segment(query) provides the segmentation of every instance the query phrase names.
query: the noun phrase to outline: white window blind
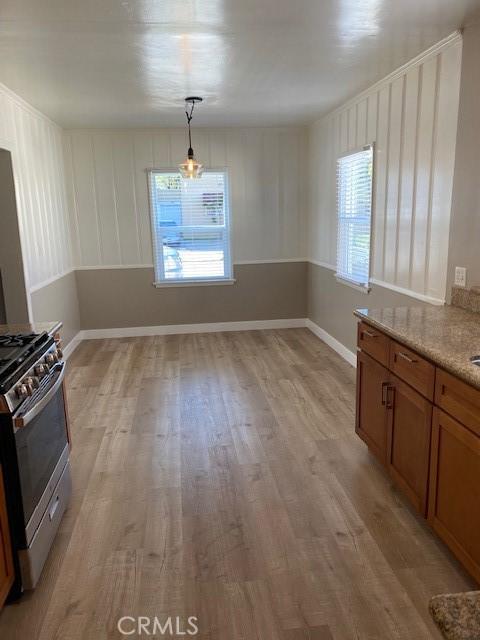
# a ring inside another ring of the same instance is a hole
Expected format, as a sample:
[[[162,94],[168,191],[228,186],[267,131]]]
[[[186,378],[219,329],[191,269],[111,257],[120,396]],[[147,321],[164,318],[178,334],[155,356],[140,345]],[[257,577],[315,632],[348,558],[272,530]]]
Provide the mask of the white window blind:
[[[224,280],[231,278],[230,244],[227,175],[225,171],[205,171],[199,179],[184,179],[178,172],[153,170],[149,174],[150,203],[151,213],[156,283],[167,283]]]
[[[368,146],[362,150],[340,157],[337,162],[337,213],[338,219],[337,242],[337,277],[361,286],[368,287],[370,272],[370,250],[372,207],[373,161],[373,146]]]

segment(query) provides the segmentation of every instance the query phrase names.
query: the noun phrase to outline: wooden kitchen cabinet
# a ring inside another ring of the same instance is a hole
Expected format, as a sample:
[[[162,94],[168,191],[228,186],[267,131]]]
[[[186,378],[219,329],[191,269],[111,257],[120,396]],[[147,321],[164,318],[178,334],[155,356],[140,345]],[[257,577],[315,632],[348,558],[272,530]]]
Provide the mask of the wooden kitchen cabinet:
[[[435,407],[433,420],[428,521],[435,531],[440,536],[475,579],[480,583],[480,437],[438,408]]]
[[[427,359],[374,327],[364,322],[359,324],[358,345],[356,432],[385,466],[394,482],[416,508],[474,578],[480,583],[480,390],[438,367]]]
[[[0,466],[0,608],[2,607],[13,583],[14,577],[14,572],[8,518],[7,517],[6,502],[3,482],[3,478]]]
[[[372,452],[387,468],[394,482],[421,514],[426,518],[427,512],[428,480],[431,428],[432,404],[418,392],[394,375],[386,368],[363,351],[359,351],[357,357],[357,386],[356,431]]]
[[[419,393],[391,373],[389,380],[387,395],[388,422],[387,459],[387,467],[394,482],[403,492],[414,506],[423,516],[427,517],[428,480],[429,472],[432,410],[432,404]]]
[[[386,396],[389,373],[387,369],[365,353],[360,351],[357,358],[357,392],[356,415],[356,432],[384,465],[386,463],[387,449],[387,409]]]

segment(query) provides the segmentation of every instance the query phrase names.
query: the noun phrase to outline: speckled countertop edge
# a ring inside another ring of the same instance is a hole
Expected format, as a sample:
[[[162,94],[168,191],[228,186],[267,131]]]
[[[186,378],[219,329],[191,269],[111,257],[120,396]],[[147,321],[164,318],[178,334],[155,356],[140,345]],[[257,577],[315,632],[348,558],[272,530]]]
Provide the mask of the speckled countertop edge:
[[[377,309],[356,309],[354,315],[425,357],[433,363],[480,390],[480,368],[469,361],[470,356],[480,354],[480,314],[449,306],[433,307],[404,307]]]
[[[444,637],[449,640],[471,640],[480,639],[480,591],[452,594],[446,594],[433,597],[430,602],[429,607],[430,612],[434,620],[440,629]]]
[[[32,332],[39,333],[46,331],[49,335],[53,335],[60,330],[63,325],[61,321],[39,321],[41,322],[36,322],[21,324],[0,324],[0,334],[7,334],[28,333]]]

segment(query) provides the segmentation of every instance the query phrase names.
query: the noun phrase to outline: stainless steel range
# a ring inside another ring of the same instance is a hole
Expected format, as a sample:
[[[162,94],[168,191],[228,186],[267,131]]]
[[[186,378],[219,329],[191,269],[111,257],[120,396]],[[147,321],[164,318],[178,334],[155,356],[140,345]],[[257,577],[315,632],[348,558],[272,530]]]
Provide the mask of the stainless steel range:
[[[10,597],[16,597],[25,589],[31,589],[36,585],[71,494],[71,484],[66,415],[62,383],[65,372],[65,364],[61,350],[57,346],[53,337],[45,333],[23,335],[0,334],[0,454],[6,494],[16,573],[16,581]]]

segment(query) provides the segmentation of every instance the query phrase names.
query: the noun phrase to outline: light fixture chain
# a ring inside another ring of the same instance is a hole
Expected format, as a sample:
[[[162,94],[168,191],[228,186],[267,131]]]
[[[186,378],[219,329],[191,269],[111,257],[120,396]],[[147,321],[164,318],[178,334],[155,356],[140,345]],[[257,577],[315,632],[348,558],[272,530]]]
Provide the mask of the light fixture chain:
[[[192,101],[191,105],[190,114],[188,111],[188,106],[185,112],[187,119],[189,138],[189,148],[193,147],[192,146],[191,139],[191,121],[193,118],[193,114],[195,103],[195,101]]]
[[[193,118],[194,109],[196,102],[202,102],[202,98],[193,96],[185,99],[185,112],[188,128],[188,136],[189,146],[187,154],[187,160],[178,167],[182,176],[189,179],[202,177],[203,167],[195,158],[192,145],[191,122]]]

